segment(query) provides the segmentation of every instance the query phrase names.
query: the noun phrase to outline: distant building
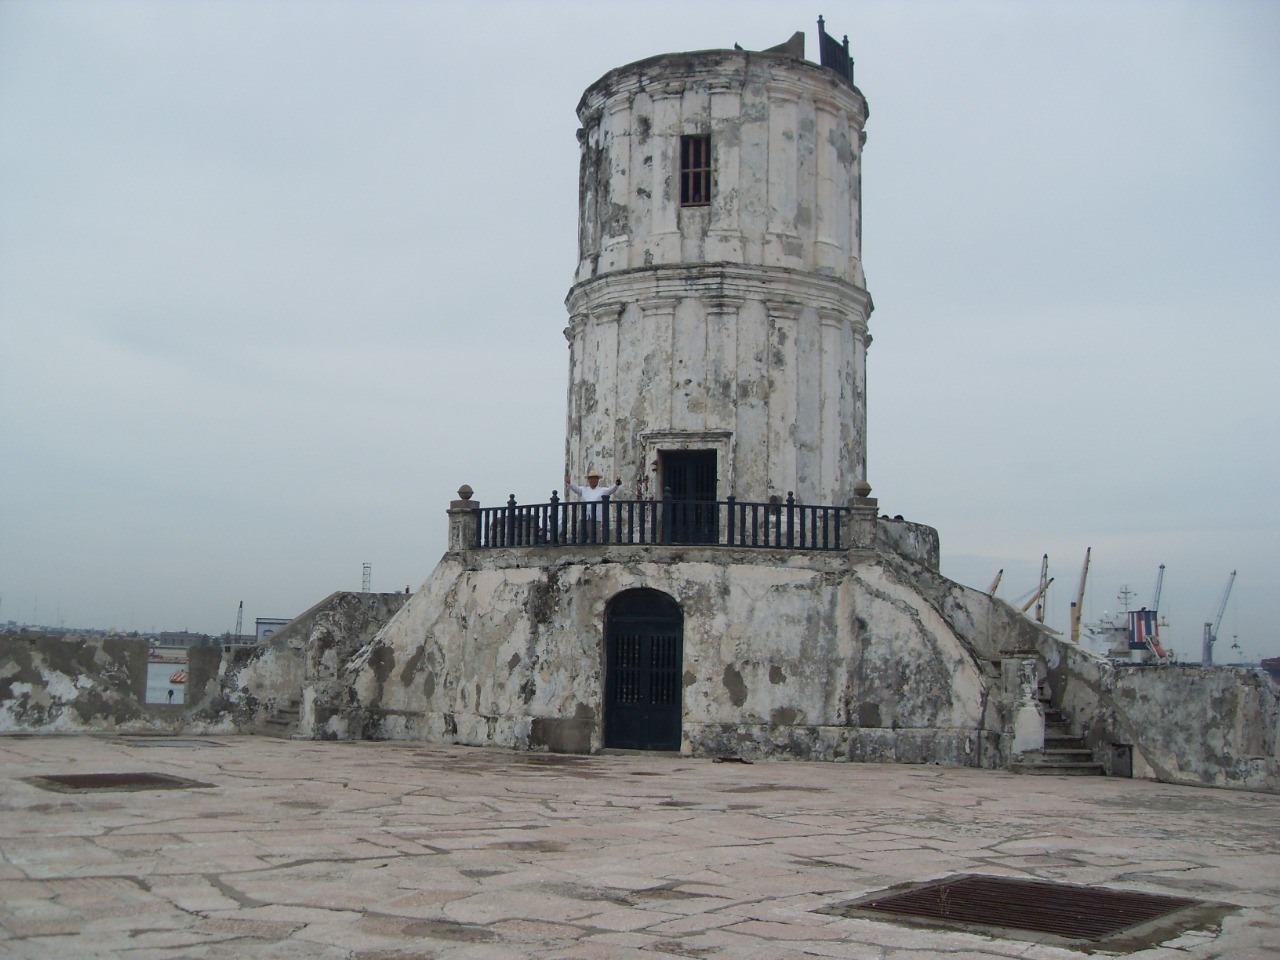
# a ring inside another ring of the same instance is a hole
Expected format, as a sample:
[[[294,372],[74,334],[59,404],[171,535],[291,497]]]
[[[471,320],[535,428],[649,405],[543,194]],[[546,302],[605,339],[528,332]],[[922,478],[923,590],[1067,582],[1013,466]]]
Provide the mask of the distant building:
[[[257,618],[255,622],[256,626],[256,642],[261,643],[291,621],[289,618]]]
[[[202,634],[182,631],[184,632],[161,632],[158,636],[158,645],[165,647],[178,647],[183,648],[206,645],[214,642],[212,637]]]

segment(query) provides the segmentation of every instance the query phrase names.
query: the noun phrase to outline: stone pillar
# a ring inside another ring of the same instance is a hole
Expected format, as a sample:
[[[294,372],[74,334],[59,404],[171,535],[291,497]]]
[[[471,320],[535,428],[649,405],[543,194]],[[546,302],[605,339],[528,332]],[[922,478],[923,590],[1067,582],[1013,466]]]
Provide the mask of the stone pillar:
[[[720,295],[705,297],[707,354],[706,361],[705,425],[707,429],[736,429],[738,380],[739,373],[738,354],[738,312],[744,302],[743,298]],[[728,481],[725,489],[736,491],[736,479],[729,470],[724,476]]]
[[[1034,658],[1001,660],[1002,678],[1006,694],[1012,703],[1010,714],[1010,752],[1013,759],[1024,754],[1043,751],[1045,744],[1045,720],[1037,693],[1039,681],[1037,662]]]
[[[769,495],[785,496],[787,491],[794,491],[798,500],[807,503],[829,502],[829,496],[816,494],[809,481],[810,465],[801,455],[799,448],[801,435],[811,440],[818,430],[808,429],[812,424],[803,424],[806,429],[799,429],[798,395],[800,388],[799,364],[810,358],[801,356],[798,347],[800,322],[804,307],[800,302],[771,300],[764,303],[768,314],[767,331],[767,368],[765,386],[768,400],[767,423],[763,438],[741,438],[763,449]]]
[[[479,503],[471,498],[474,491],[469,485],[463,484],[458,491],[459,499],[451,501],[448,511],[449,520],[448,535],[448,552],[454,552],[470,549],[474,545],[477,532]]]
[[[845,548],[851,550],[875,550],[875,535],[878,512],[878,500],[869,496],[871,486],[863,480],[855,484],[855,496],[849,500],[842,537]]]

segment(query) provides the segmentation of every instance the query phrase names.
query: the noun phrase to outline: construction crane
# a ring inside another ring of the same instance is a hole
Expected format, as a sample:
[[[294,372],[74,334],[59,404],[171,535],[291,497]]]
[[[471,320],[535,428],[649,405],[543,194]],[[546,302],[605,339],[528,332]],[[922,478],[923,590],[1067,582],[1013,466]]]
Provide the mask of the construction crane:
[[[1038,602],[1053,582],[1054,578],[1048,578],[1048,580],[1041,583],[1032,595],[1021,608],[1022,613],[1026,613],[1032,605]],[[1037,619],[1043,623],[1043,606],[1038,606],[1036,613]]]
[[[1217,632],[1224,614],[1237,572],[1233,570],[1229,577],[1213,622],[1204,624],[1204,631],[1202,655],[1202,665],[1212,665],[1213,646],[1217,638]]]
[[[1150,609],[1154,612],[1158,612],[1161,595],[1163,578],[1165,570],[1165,564],[1160,564],[1158,571],[1157,578],[1153,594],[1153,598]]]
[[[1025,613],[1042,598],[1054,579],[1048,577],[1048,557],[1046,553],[1042,559],[1039,586],[1022,607],[1021,611]],[[1036,607],[1035,619],[1043,624],[1044,608],[1042,603]]]
[[[243,628],[243,601],[240,601],[236,620],[234,633],[232,638],[232,642],[238,642]]]
[[[1080,634],[1080,619],[1091,555],[1091,547],[1087,547],[1076,598],[1070,605],[1070,635],[1073,643],[1078,643]]]
[[[1048,576],[1048,558],[1047,553],[1043,555],[1040,576],[1040,588],[1037,595],[1037,598],[1043,597],[1052,581]],[[1041,602],[1036,605],[1035,619],[1040,623],[1044,623],[1045,604]]]

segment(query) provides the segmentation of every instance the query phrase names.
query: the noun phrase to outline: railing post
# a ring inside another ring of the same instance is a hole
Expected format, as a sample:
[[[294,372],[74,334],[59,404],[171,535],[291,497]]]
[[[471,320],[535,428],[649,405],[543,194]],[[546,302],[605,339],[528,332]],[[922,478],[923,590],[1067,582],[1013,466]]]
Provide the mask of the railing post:
[[[479,503],[472,499],[473,489],[464,483],[458,490],[459,499],[451,501],[448,511],[448,548],[450,552],[467,549],[480,546],[479,537]]]
[[[878,509],[878,500],[869,496],[872,487],[865,481],[859,481],[855,486],[855,496],[850,500],[847,508],[843,513],[844,532],[843,545],[845,549],[866,550],[874,548]]]
[[[786,504],[787,508],[786,513],[786,545],[789,549],[794,547],[795,501],[793,492],[789,491],[787,497]]]
[[[515,545],[516,531],[516,499],[514,494],[510,494],[507,506],[506,522],[505,526],[506,532],[504,545],[509,547]]]
[[[554,545],[559,544],[559,499],[557,491],[553,491],[550,500],[549,523],[549,528],[548,532],[549,542]]]
[[[731,493],[727,498],[726,502],[727,510],[727,526],[726,545],[730,546],[734,546],[735,512],[735,505],[736,499]]]
[[[600,502],[601,508],[601,530],[599,542],[606,544],[610,542],[609,532],[610,528],[609,512],[610,497],[607,495],[602,497]]]

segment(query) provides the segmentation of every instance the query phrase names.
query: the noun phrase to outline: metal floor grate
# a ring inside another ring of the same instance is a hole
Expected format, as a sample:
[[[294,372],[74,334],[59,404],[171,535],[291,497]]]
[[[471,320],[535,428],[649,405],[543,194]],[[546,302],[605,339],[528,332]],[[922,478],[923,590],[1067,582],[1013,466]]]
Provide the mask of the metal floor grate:
[[[1066,941],[1096,943],[1191,908],[1211,908],[1221,906],[1197,900],[1113,889],[978,875],[961,875],[890,892],[885,892],[821,909],[821,913],[849,918],[896,919],[975,932],[1018,932],[1046,935]],[[1195,925],[1202,919],[1202,910],[1186,926]]]
[[[212,784],[165,774],[142,772],[125,773],[59,774],[51,774],[27,778],[28,782],[45,789],[60,792],[168,790],[214,787]]]

